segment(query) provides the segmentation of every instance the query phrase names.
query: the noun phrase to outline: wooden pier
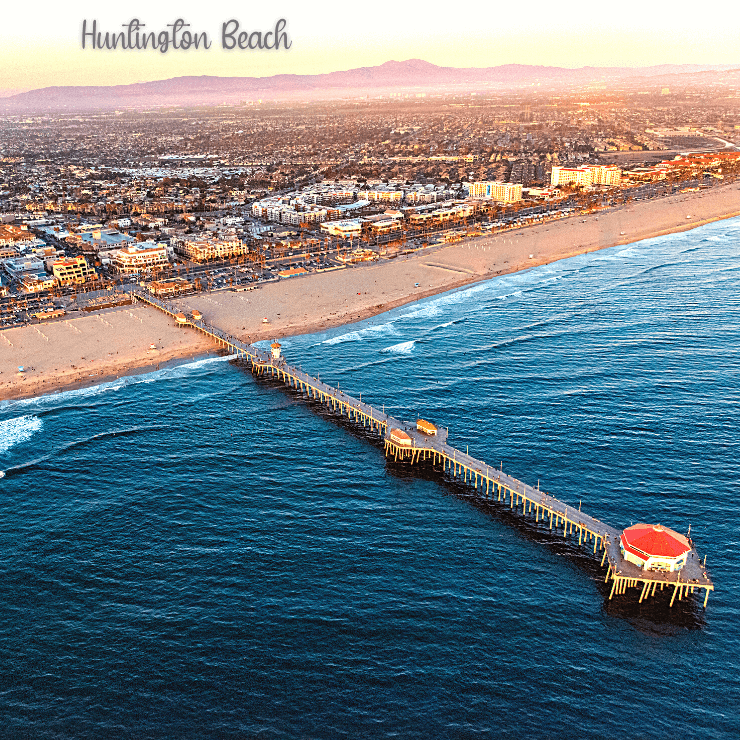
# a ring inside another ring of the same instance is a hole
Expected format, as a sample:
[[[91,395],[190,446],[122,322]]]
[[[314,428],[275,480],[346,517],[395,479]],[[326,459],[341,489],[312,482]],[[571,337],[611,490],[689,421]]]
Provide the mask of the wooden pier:
[[[613,581],[609,598],[627,593],[627,589],[640,589],[640,603],[666,588],[672,589],[670,604],[704,590],[704,608],[714,585],[693,544],[685,565],[678,571],[645,570],[625,560],[620,549],[620,530],[602,522],[540,490],[522,482],[447,444],[447,430],[441,429],[435,434],[426,434],[418,429],[416,424],[399,420],[357,399],[286,363],[284,358],[250,345],[205,322],[199,312],[184,311],[173,304],[136,289],[132,293],[133,299],[147,303],[172,316],[180,326],[189,326],[209,336],[220,346],[247,363],[253,373],[278,379],[299,392],[326,405],[332,410],[383,438],[386,457],[413,464],[428,463],[440,466],[445,473],[471,487],[484,499],[493,500],[559,534],[578,538],[578,544],[589,548],[606,568],[605,582]],[[395,440],[394,429],[403,433],[402,443]]]

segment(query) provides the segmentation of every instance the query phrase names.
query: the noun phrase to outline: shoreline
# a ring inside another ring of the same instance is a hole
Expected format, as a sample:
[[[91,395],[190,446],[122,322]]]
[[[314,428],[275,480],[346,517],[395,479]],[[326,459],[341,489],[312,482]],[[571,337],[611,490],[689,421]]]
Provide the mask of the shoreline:
[[[177,367],[202,360],[223,356],[214,347],[213,351],[202,352],[192,356],[181,354],[175,354],[155,363],[144,359],[141,364],[135,362],[118,367],[108,372],[80,375],[73,379],[64,377],[64,382],[60,382],[61,378],[43,378],[21,389],[25,391],[34,391],[30,393],[11,397],[0,397],[0,410],[3,403],[55,395],[65,392],[88,388],[106,384],[121,378],[143,375],[160,370]]]
[[[576,250],[571,253],[561,254],[552,259],[532,260],[525,264],[482,276],[474,275],[449,284],[442,290],[433,289],[412,294],[385,304],[377,310],[367,309],[356,317],[345,320],[321,322],[296,327],[289,336],[296,336],[315,333],[362,321],[385,312],[447,292],[457,290],[509,274],[527,271],[539,266],[549,264],[591,252],[640,242],[649,239],[692,230],[711,223],[731,218],[740,217],[740,209],[735,212],[699,221],[688,226],[682,225],[673,229],[666,229],[638,239],[625,238],[612,244],[591,249]],[[252,337],[254,342],[272,339],[274,332],[267,330]],[[518,232],[535,227],[530,225],[516,230]],[[409,255],[406,259],[417,259],[420,255]],[[472,237],[468,242],[485,237]]]
[[[315,333],[356,323],[407,304],[489,280],[583,254],[686,231],[740,215],[740,182],[711,190],[676,194],[656,202],[647,201],[467,239],[378,263],[267,284],[250,293],[224,292],[192,295],[178,301],[180,305],[201,309],[208,321],[248,342]],[[164,314],[140,304],[50,323],[0,331],[0,401],[12,401],[97,385],[125,376],[140,374],[220,354],[208,339],[195,332],[174,327]],[[16,365],[28,364],[29,374],[14,373]],[[262,324],[262,316],[269,316],[269,326]]]

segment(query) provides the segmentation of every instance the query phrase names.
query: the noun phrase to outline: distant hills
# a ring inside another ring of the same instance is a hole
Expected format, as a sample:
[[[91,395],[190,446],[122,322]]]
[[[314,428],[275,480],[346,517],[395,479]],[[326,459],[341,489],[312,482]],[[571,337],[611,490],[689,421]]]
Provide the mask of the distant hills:
[[[419,59],[390,61],[381,65],[315,75],[284,74],[267,77],[236,77],[192,76],[124,85],[102,86],[58,86],[32,90],[0,99],[0,113],[63,112],[178,106],[211,105],[244,101],[354,97],[392,91],[456,92],[466,89],[473,91],[513,89],[538,86],[545,89],[577,87],[599,82],[612,83],[622,81],[655,86],[661,82],[710,73],[735,75],[738,71],[732,65],[662,65],[646,67],[582,67],[577,69],[514,64],[483,68],[441,67]]]

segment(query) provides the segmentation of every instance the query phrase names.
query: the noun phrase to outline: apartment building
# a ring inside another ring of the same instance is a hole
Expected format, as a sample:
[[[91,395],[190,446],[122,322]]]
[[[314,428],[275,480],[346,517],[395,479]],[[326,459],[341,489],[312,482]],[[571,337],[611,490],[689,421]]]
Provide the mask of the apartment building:
[[[367,200],[373,202],[398,203],[402,200],[404,193],[400,190],[392,190],[376,189],[374,190],[363,190],[358,193],[358,198]]]
[[[589,167],[568,168],[559,166],[552,166],[551,181],[552,186],[567,185],[572,185],[585,188],[591,186],[593,182],[593,173]]]
[[[180,255],[194,262],[204,262],[212,260],[230,259],[237,256],[244,255],[249,251],[247,246],[237,239],[217,239],[205,237],[186,239],[179,240],[175,245],[175,252]]]
[[[132,245],[112,252],[112,264],[114,268],[123,273],[134,273],[153,268],[160,268],[168,265],[167,251],[164,245],[157,244],[152,246],[151,244],[146,246],[140,245]]]
[[[523,188],[521,183],[509,183],[497,181],[480,181],[468,184],[468,195],[472,198],[490,198],[497,201],[511,203],[520,201],[522,198],[522,192]]]
[[[592,184],[596,185],[617,186],[621,183],[622,171],[619,167],[599,165],[587,167],[592,171]]]
[[[599,185],[616,186],[620,184],[622,176],[622,170],[616,166],[591,165],[572,169],[553,165],[551,177],[551,186],[570,184],[586,188],[592,185]]]
[[[64,286],[83,283],[95,276],[95,271],[88,264],[84,257],[80,256],[72,258],[66,258],[52,262],[51,267],[53,277],[59,285]]]

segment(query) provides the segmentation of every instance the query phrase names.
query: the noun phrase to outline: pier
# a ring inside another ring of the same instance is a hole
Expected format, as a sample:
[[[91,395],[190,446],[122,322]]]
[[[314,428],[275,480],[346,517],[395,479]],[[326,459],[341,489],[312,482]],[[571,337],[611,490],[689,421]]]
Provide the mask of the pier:
[[[639,603],[668,588],[671,592],[670,604],[704,591],[703,607],[707,605],[708,596],[714,585],[693,543],[683,566],[679,570],[669,571],[644,569],[625,559],[620,546],[621,530],[590,516],[577,507],[571,506],[536,488],[522,482],[485,462],[447,444],[447,431],[421,422],[410,423],[394,418],[380,410],[329,385],[286,362],[277,343],[270,351],[264,351],[205,322],[199,311],[186,311],[169,302],[136,289],[132,293],[133,300],[146,303],[170,315],[179,326],[193,328],[210,337],[217,345],[244,361],[254,374],[279,380],[308,398],[316,400],[382,439],[386,457],[415,464],[425,463],[440,466],[445,473],[470,487],[483,499],[494,501],[563,537],[577,538],[580,546],[588,547],[606,568],[605,583],[612,583],[608,599],[625,594],[628,589],[640,589]]]

